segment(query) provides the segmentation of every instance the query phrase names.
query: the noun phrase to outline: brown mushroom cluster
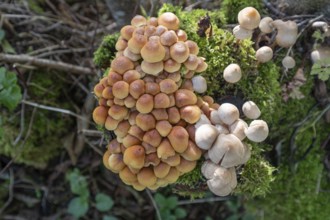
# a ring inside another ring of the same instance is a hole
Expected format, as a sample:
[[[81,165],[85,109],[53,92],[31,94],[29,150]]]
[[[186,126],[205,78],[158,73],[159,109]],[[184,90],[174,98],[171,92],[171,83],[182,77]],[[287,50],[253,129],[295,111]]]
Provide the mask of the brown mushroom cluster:
[[[112,62],[107,76],[101,79],[94,89],[99,104],[92,113],[95,123],[115,133],[116,139],[111,140],[103,157],[104,166],[118,175],[124,183],[131,185],[137,190],[148,188],[153,190],[175,182],[183,174],[191,171],[195,168],[197,160],[201,158],[202,152],[196,145],[194,140],[195,132],[194,124],[201,118],[203,103],[194,92],[204,92],[204,81],[200,78],[193,84],[192,79],[195,73],[206,71],[207,65],[202,57],[198,57],[199,48],[195,42],[188,40],[185,32],[179,29],[179,19],[172,13],[166,12],[157,18],[153,17],[147,19],[142,16],[136,16],[132,19],[131,24],[123,27],[120,32],[120,36],[116,44],[116,57]]]
[[[198,147],[206,151],[205,156],[206,160],[202,166],[202,174],[208,179],[207,183],[210,190],[215,194],[221,196],[226,196],[236,187],[237,183],[235,169],[236,166],[246,163],[250,157],[250,150],[247,144],[243,143],[246,137],[253,142],[263,142],[267,137],[269,132],[268,127],[266,122],[262,120],[255,120],[260,116],[261,112],[255,103],[251,101],[248,101],[243,104],[242,110],[245,116],[249,119],[253,119],[249,126],[244,120],[240,119],[240,114],[238,109],[235,105],[228,103],[224,103],[214,108],[210,108],[209,114],[202,115],[200,120],[195,125],[196,129],[195,136],[195,141]]]

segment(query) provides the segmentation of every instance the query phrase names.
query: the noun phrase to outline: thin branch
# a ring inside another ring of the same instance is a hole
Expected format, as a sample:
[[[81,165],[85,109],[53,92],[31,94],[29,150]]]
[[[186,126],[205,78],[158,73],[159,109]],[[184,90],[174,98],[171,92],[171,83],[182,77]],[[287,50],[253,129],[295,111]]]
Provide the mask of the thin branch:
[[[178,205],[188,205],[192,204],[209,203],[221,201],[227,201],[235,197],[227,196],[225,197],[215,197],[202,199],[188,200],[178,201]]]
[[[158,220],[162,220],[162,218],[160,214],[160,212],[156,203],[153,197],[152,196],[151,192],[149,191],[151,190],[146,189],[147,194],[151,201],[153,206],[154,206]]]
[[[12,63],[27,63],[40,67],[45,67],[58,70],[65,71],[70,73],[79,74],[84,74],[88,75],[95,74],[95,73],[91,68],[78,66],[58,61],[54,61],[46,59],[40,59],[32,56],[26,55],[12,55],[8,54],[0,53],[0,60],[5,62]]]

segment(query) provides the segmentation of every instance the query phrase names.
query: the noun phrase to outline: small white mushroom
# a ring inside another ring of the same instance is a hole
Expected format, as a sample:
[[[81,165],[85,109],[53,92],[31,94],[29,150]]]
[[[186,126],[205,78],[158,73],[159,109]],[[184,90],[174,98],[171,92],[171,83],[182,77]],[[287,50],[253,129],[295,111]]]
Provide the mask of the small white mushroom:
[[[226,81],[230,83],[235,83],[239,81],[241,79],[242,75],[240,66],[237,64],[230,64],[224,69],[223,76],[225,80]]]
[[[207,160],[202,164],[201,169],[201,171],[204,177],[208,179],[212,179],[214,174],[215,170],[220,167],[220,166],[216,164],[209,160]]]
[[[223,124],[223,123],[220,118],[219,114],[217,110],[211,110],[210,115],[210,120],[212,123],[213,124]]]
[[[295,65],[295,61],[291,56],[287,56],[283,58],[282,63],[282,64],[285,68],[290,69],[294,67]]]
[[[242,110],[245,116],[250,119],[256,119],[260,117],[261,113],[261,112],[257,105],[252,101],[248,101],[244,103],[242,107]]]
[[[238,25],[233,28],[233,33],[236,39],[240,40],[249,39],[252,37],[253,31],[251,30],[246,29],[242,27],[239,25]]]
[[[248,145],[243,142],[243,145],[245,150],[244,157],[241,163],[244,164],[250,159],[251,155],[250,147]]]
[[[222,122],[228,125],[230,125],[239,118],[239,111],[235,105],[228,103],[225,103],[221,104],[218,110],[218,113],[220,118]]]
[[[287,48],[295,44],[298,34],[298,27],[295,21],[287,21],[285,22],[281,20],[276,20],[272,22],[272,25],[276,28],[278,32],[276,36],[276,43],[281,47]]]
[[[231,134],[233,134],[237,137],[242,141],[246,136],[244,132],[246,128],[247,129],[248,128],[248,124],[243,120],[242,119],[238,119],[238,120],[234,122],[234,123],[229,126],[229,130]]]
[[[205,124],[211,124],[210,120],[209,120],[205,114],[201,114],[200,119],[196,122],[195,127],[196,129],[202,125]]]
[[[246,29],[252,30],[258,27],[260,22],[260,15],[258,11],[255,8],[251,7],[247,7],[243,9],[238,13],[238,21],[240,25],[241,26]]]
[[[227,167],[232,167],[241,164],[244,158],[245,153],[245,149],[242,143],[235,135],[231,134],[220,134],[214,143],[212,147],[208,152],[209,157],[211,161],[217,164],[221,162],[220,166]]]
[[[199,75],[198,76],[194,76],[192,79],[193,88],[195,92],[199,93],[203,93],[206,92],[207,88],[207,83],[204,77],[203,77]]]
[[[266,46],[264,46],[260,48],[256,51],[256,59],[261,63],[265,63],[271,60],[273,56],[273,51],[270,47]]]
[[[209,124],[204,124],[202,125],[196,129],[195,134],[195,141],[197,146],[202,149],[207,150],[211,148],[218,135],[219,132],[218,131],[213,125]]]
[[[317,28],[322,29],[323,32],[327,32],[328,30],[328,24],[326,22],[322,21],[315,21],[317,22],[313,22],[312,26],[313,28]]]
[[[273,23],[273,19],[270,17],[266,17],[262,18],[259,24],[259,28],[261,32],[266,33],[271,33],[273,31],[273,27],[271,23],[272,21]]]
[[[315,63],[321,59],[321,56],[319,51],[317,50],[315,50],[311,52],[311,58],[313,63]]]
[[[245,131],[245,133],[248,139],[254,142],[260,142],[264,141],[267,137],[269,133],[269,131],[268,126],[266,122],[262,120],[253,120]]]
[[[237,180],[235,168],[232,167],[228,169],[222,167],[218,167],[214,172],[213,178],[207,181],[207,184],[211,192],[212,192],[216,195],[221,196],[228,196],[237,185]]]

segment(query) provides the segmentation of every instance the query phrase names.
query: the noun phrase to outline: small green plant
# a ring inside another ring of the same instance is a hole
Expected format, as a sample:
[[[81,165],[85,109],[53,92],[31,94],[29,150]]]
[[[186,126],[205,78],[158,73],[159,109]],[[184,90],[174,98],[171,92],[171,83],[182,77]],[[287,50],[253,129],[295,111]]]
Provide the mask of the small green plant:
[[[89,209],[90,205],[90,193],[88,187],[88,183],[85,176],[82,175],[78,169],[74,169],[74,170],[68,173],[66,177],[70,184],[70,188],[72,193],[76,195],[70,202],[68,206],[68,212],[75,217],[78,218],[85,216]],[[98,193],[95,197],[95,203],[94,205],[97,210],[101,212],[107,212],[113,207],[114,203],[111,197],[103,193]],[[114,216],[106,215],[103,216],[103,220],[112,220],[116,219]]]
[[[160,214],[162,220],[172,220],[181,219],[185,218],[187,214],[185,209],[177,207],[178,203],[178,198],[175,196],[165,197],[161,194],[160,193],[156,193],[154,197],[155,200],[159,208]]]
[[[319,60],[317,62],[316,61],[312,67],[310,75],[318,75],[318,78],[323,81],[327,81],[329,79],[330,75],[330,67],[329,62],[330,64],[330,58],[328,58]]]
[[[2,105],[6,107],[10,110],[12,110],[17,106],[20,101],[22,97],[20,88],[17,84],[17,78],[15,73],[7,71],[4,67],[0,67],[0,106],[2,106]]]

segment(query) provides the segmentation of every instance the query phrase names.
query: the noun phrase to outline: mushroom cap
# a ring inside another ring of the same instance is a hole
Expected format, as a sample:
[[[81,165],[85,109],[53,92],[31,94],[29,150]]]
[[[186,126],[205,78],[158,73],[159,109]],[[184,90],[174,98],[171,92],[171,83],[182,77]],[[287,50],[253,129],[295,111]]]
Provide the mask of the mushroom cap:
[[[242,26],[244,28],[251,30],[252,30],[258,27],[260,22],[260,15],[258,11],[255,8],[251,7],[247,7],[243,9],[238,13],[238,21],[241,27]]]
[[[136,104],[136,110],[140,112],[141,113],[148,113],[152,111],[154,107],[154,100],[152,95],[148,94],[144,94],[138,98]]]
[[[294,67],[296,63],[295,62],[294,58],[290,56],[287,56],[283,58],[282,63],[282,64],[285,68],[290,69]]]
[[[146,62],[153,63],[159,62],[163,60],[165,56],[165,49],[161,44],[159,40],[149,40],[143,47],[141,50],[141,55],[142,57]]]
[[[272,25],[276,28],[278,32],[276,36],[276,43],[281,47],[287,48],[295,44],[298,34],[298,27],[295,21],[287,21],[285,22],[281,20],[276,20],[272,22]]]
[[[113,85],[112,90],[113,96],[119,99],[123,99],[127,97],[129,93],[129,84],[127,82],[123,81],[118,81]]]
[[[239,118],[239,111],[235,105],[228,103],[225,103],[221,104],[218,110],[218,113],[221,121],[226,124],[229,125],[230,125]]]
[[[215,126],[216,128],[219,132],[219,134],[229,134],[230,132],[228,127],[224,124],[216,124]]]
[[[162,159],[162,162],[164,162],[171,166],[171,167],[178,166],[180,164],[181,158],[179,154],[177,153],[173,156],[171,156],[165,159]]]
[[[178,37],[174,31],[172,30],[168,30],[170,31],[166,31],[160,35],[160,41],[162,45],[167,46],[171,46],[178,41]]]
[[[156,126],[156,128],[159,133],[162,137],[167,137],[170,132],[172,128],[172,126],[169,122],[168,120],[160,120],[162,121],[157,121]]]
[[[202,113],[199,120],[194,124],[196,125],[194,125],[196,129],[202,125],[205,124],[210,124],[211,126],[211,123],[207,116],[203,113]]]
[[[201,149],[197,147],[197,146],[194,141],[189,140],[188,142],[188,146],[187,149],[180,155],[185,159],[191,161],[199,160],[202,154],[202,153]]]
[[[196,145],[200,148],[205,150],[209,150],[212,146],[214,142],[218,136],[219,132],[218,131],[213,125],[209,124],[204,124],[202,125],[196,129],[195,135],[195,139]]]
[[[108,109],[110,109],[104,106],[98,106],[94,109],[93,114],[93,119],[96,124],[101,125],[103,126],[105,123],[108,116]]]
[[[257,105],[252,101],[247,101],[243,104],[242,109],[242,110],[245,116],[250,119],[256,119],[260,117],[261,113],[261,112]]]
[[[176,90],[177,92],[178,87],[175,81],[171,79],[163,79],[165,80],[161,80],[159,84],[160,88],[160,91],[166,94],[171,94],[175,92]]]
[[[124,153],[123,160],[126,165],[132,168],[139,169],[140,169],[144,166],[145,154],[145,149],[140,145],[134,145],[127,148]]]
[[[129,70],[134,68],[134,65],[132,61],[128,58],[124,56],[118,56],[120,57],[116,57],[111,63],[111,67],[112,71],[114,71],[120,74],[122,74]]]
[[[123,55],[128,58],[132,61],[139,61],[137,60],[141,59],[141,55],[140,54],[136,54],[131,51],[128,47],[126,47],[123,52]]]
[[[268,126],[266,122],[262,120],[253,120],[245,131],[245,133],[248,139],[254,142],[260,142],[264,141],[267,137],[269,133],[269,131]]]
[[[196,105],[187,105],[189,106],[185,106],[181,108],[180,109],[180,113],[181,119],[182,119],[187,122],[187,123],[192,124],[196,123],[200,118],[201,114],[202,113],[200,108]]]
[[[125,164],[123,161],[123,155],[120,153],[116,154],[111,154],[109,158],[108,159],[108,165],[111,171],[116,172],[114,173],[118,173],[123,169],[124,169],[126,165]]]
[[[216,195],[221,196],[226,196],[230,194],[233,189],[237,186],[237,179],[235,169],[234,167],[228,169],[221,167],[220,167],[215,170],[213,178],[207,181],[207,184],[211,192],[212,192]]]
[[[211,110],[210,113],[210,120],[212,123],[213,124],[223,124],[223,123],[220,118],[219,114],[217,110]]]
[[[180,89],[175,92],[175,98],[176,106],[180,108],[189,105],[193,105],[197,103],[197,97],[191,90],[185,89]]]
[[[206,92],[207,88],[207,84],[206,80],[203,76],[197,75],[199,76],[195,76],[191,79],[192,81],[194,91],[198,93],[202,93]]]
[[[238,119],[238,120],[234,122],[234,123],[229,126],[230,133],[235,135],[237,137],[242,141],[246,136],[244,132],[246,128],[247,129],[248,128],[248,124],[243,120],[242,119]]]
[[[139,113],[136,117],[136,125],[140,127],[143,131],[147,131],[152,129],[155,128],[156,124],[156,121],[152,114],[148,113],[148,114]]]
[[[131,25],[137,27],[141,26],[145,26],[147,23],[147,21],[145,17],[141,15],[137,15],[133,17],[131,21]]]
[[[126,167],[119,172],[119,175],[122,181],[127,184],[131,185],[133,182],[137,181],[136,173],[135,175],[130,169],[128,169],[130,168],[126,166]]]
[[[157,178],[154,173],[152,168],[150,167],[145,167],[141,169],[139,173],[138,171],[137,178],[138,182],[142,185],[148,187],[149,187],[155,184],[157,180]]]
[[[184,41],[183,42],[187,40],[188,36],[187,36],[186,32],[180,29],[176,31],[177,37],[178,35],[178,40],[180,41]]]
[[[239,25],[238,25],[233,28],[233,33],[236,39],[240,40],[249,39],[252,37],[253,31],[251,30],[246,29],[242,27]]]
[[[199,62],[199,60],[197,56],[193,54],[189,54],[189,55],[188,59],[184,62],[185,67],[189,70],[193,70],[197,69]]]
[[[273,30],[273,24],[272,26],[273,19],[270,17],[265,17],[261,19],[259,25],[259,30],[260,28],[261,32],[266,33],[271,33]]]
[[[159,133],[156,129],[151,129],[153,130],[150,130],[146,132],[145,133],[143,137],[143,140],[144,142],[149,144],[153,146],[154,147],[158,147],[162,140],[162,138]]]
[[[225,80],[226,81],[230,83],[235,83],[239,81],[241,79],[242,75],[240,66],[237,64],[232,63],[232,64],[229,65],[224,69],[223,76]]]
[[[132,36],[135,29],[135,27],[131,25],[127,25],[123,27],[122,27],[120,31],[120,35],[123,39],[128,41]]]
[[[209,157],[211,161],[217,164],[221,163],[220,165],[224,167],[230,167],[238,165],[243,163],[242,162],[245,154],[245,149],[241,141],[233,134],[220,134],[217,138],[212,147],[208,152]]]
[[[178,17],[174,14],[170,12],[166,12],[162,14],[158,17],[158,24],[164,26],[170,30],[178,30],[179,28],[180,21],[179,21]]]
[[[199,51],[199,48],[196,42],[190,40],[186,40],[188,41],[185,41],[185,44],[188,46],[190,54],[198,55]]]
[[[191,171],[196,167],[197,163],[197,161],[191,161],[187,160],[182,157],[181,157],[179,165],[176,166],[176,169],[182,173],[187,173]]]
[[[175,167],[171,167],[169,173],[163,178],[167,181],[168,181],[169,184],[173,183],[177,181],[180,175],[180,173]]]
[[[157,148],[157,156],[162,159],[167,159],[167,158],[175,155],[175,151],[170,142],[168,139],[169,138],[164,138],[160,144]]]
[[[164,67],[164,63],[162,61],[158,62],[151,63],[144,60],[143,60],[141,64],[141,67],[142,71],[148,74],[156,76],[160,74],[159,73],[163,71]]]
[[[162,162],[161,161],[158,165],[153,167],[154,173],[157,178],[163,178],[169,173],[171,166],[166,163]]]
[[[204,162],[201,167],[201,171],[203,175],[206,179],[212,179],[214,174],[215,170],[220,167],[218,164],[216,164],[209,160],[208,160],[204,161]]]
[[[173,73],[179,71],[181,67],[181,64],[177,62],[172,59],[169,59],[165,61],[164,64],[164,70],[169,73]]]
[[[174,150],[179,153],[182,153],[187,149],[188,145],[189,135],[186,129],[181,126],[173,126],[172,130],[171,131],[168,136],[168,138]]]
[[[256,51],[256,58],[259,62],[264,63],[265,63],[271,60],[273,56],[273,51],[270,47],[266,46],[264,46],[260,48]]]
[[[183,42],[182,41],[178,41],[170,47],[170,55],[172,59],[179,63],[183,63],[188,59],[189,55],[189,49],[187,45]]]

